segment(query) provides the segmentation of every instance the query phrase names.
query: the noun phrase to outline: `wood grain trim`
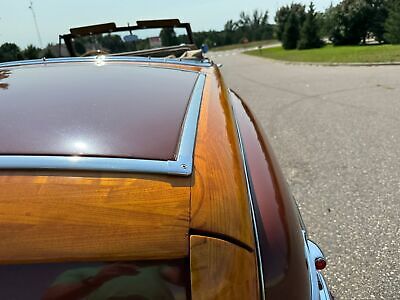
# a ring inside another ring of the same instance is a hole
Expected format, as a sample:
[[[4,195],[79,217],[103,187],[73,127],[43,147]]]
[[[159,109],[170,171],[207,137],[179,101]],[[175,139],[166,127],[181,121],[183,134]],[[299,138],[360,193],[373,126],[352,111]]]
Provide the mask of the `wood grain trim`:
[[[233,114],[224,84],[218,71],[207,75],[199,121],[194,157],[194,168],[191,195],[191,228],[207,232],[217,233],[230,237],[248,245],[249,247],[254,248],[253,232],[247,191]]]
[[[0,263],[96,260],[154,259],[177,258],[188,256],[188,245],[190,182],[189,178],[165,176],[104,174],[62,173],[45,174],[38,172],[23,172],[5,171],[0,173]]]
[[[259,299],[259,291],[257,271],[255,256],[254,252],[250,252],[240,247],[222,240],[208,237],[192,235],[190,238],[190,256],[191,284],[192,300],[206,300],[211,299],[215,300],[222,299]]]

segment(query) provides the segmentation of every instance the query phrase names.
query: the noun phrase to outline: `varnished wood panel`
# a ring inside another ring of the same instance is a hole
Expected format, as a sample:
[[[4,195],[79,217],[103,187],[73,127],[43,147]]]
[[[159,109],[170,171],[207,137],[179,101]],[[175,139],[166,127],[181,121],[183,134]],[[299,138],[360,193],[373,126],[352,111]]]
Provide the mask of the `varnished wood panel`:
[[[0,263],[31,262],[40,261],[150,259],[175,258],[186,256],[188,252],[189,203],[190,196],[189,178],[164,176],[75,173],[51,173],[2,171],[0,175]]]
[[[229,236],[246,244],[250,247],[254,247],[251,218],[244,174],[232,111],[225,88],[218,73],[211,73],[207,76],[199,120],[199,124],[194,156],[194,171],[191,195],[191,228],[208,232],[212,232]]]
[[[254,252],[250,252],[236,245],[217,239],[194,235],[190,237],[190,256],[191,278],[191,291],[193,300],[208,300],[229,299],[248,300],[259,299],[259,292],[257,270]]]

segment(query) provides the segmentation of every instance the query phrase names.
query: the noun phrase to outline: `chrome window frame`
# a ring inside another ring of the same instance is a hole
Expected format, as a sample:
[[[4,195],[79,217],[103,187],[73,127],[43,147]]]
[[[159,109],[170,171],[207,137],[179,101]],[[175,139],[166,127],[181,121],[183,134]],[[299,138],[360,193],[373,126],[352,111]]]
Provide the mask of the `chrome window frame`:
[[[38,155],[0,155],[0,169],[25,169],[48,170],[71,170],[117,172],[140,173],[150,173],[188,176],[192,174],[193,166],[193,156],[196,139],[198,123],[206,75],[199,72],[191,95],[183,122],[178,148],[175,160],[153,160],[130,158],[96,157],[74,156],[62,156],[58,155],[54,156]],[[127,60],[113,59],[112,57],[111,61],[132,61],[131,59]],[[74,61],[87,61],[87,59],[71,59]],[[5,66],[2,63],[0,67]]]

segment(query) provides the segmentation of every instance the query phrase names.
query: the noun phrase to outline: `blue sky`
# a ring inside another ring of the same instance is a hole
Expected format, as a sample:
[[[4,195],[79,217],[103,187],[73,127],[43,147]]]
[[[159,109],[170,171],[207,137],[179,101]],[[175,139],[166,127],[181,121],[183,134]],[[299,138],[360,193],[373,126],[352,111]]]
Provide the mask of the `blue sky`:
[[[269,10],[269,22],[273,22],[275,11],[281,6],[293,2],[286,0],[272,0],[268,1],[256,0],[198,0],[194,1],[190,0],[167,1],[159,0],[144,1],[138,0],[116,0],[112,1],[96,0],[71,0],[67,1],[55,0],[33,0],[33,6],[36,14],[41,37],[44,45],[50,42],[57,43],[59,34],[68,32],[70,27],[82,26],[86,25],[113,21],[118,25],[124,25],[142,19],[167,18],[179,18],[183,21],[191,23],[194,31],[214,29],[220,30],[228,19],[237,20],[241,11],[250,12],[255,9]],[[29,44],[39,46],[38,38],[35,28],[31,10],[29,8],[30,0],[0,0],[0,44],[6,42],[14,42],[23,48]],[[315,0],[316,10],[323,10],[330,5],[331,0]],[[308,4],[308,1],[295,1]],[[334,5],[339,0],[333,0]]]

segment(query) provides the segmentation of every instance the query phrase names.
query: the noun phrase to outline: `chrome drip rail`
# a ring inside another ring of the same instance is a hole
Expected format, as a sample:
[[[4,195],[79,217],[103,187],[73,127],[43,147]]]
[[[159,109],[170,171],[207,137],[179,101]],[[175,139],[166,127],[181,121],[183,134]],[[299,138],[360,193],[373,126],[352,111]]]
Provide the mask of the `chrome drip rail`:
[[[99,61],[104,62],[131,62],[144,63],[148,64],[151,63],[172,64],[188,66],[209,67],[213,65],[213,62],[207,59],[199,60],[188,60],[177,58],[160,58],[150,57],[128,56],[117,56],[97,55],[99,56],[79,57],[70,57],[50,58],[46,58],[30,60],[11,61],[11,62],[0,63],[0,68],[7,67],[11,67],[31,65],[40,65],[54,63],[81,62],[87,62],[98,63]]]

